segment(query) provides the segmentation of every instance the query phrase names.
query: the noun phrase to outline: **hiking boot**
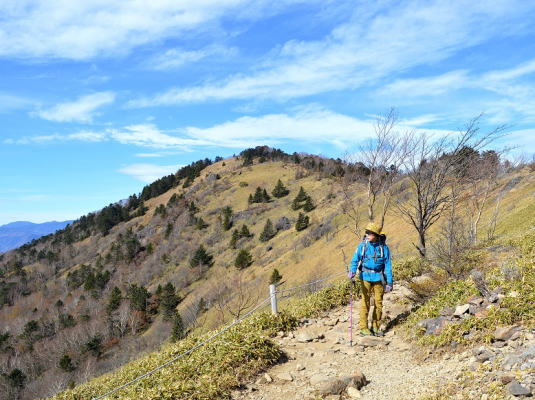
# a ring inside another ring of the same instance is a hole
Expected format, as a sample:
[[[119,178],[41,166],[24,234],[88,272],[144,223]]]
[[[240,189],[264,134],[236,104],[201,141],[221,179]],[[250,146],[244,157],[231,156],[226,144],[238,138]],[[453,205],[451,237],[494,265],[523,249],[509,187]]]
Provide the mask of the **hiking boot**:
[[[379,329],[373,329],[372,331],[372,335],[378,337],[384,337],[385,335],[384,331],[383,331]]]
[[[372,336],[373,334],[370,330],[366,328],[367,329],[360,329],[358,333],[359,333],[360,336]]]

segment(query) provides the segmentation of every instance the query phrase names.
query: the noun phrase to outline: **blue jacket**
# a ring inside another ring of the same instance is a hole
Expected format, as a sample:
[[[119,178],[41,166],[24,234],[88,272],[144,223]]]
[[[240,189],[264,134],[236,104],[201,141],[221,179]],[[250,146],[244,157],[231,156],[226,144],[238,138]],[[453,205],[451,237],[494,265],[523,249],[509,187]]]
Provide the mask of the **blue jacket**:
[[[384,271],[387,285],[393,285],[393,278],[390,253],[388,246],[384,243],[378,242],[367,242],[365,254],[364,254],[362,266],[373,271],[361,271],[359,275],[359,279],[364,281],[375,282],[381,281],[381,275]],[[356,273],[359,262],[362,257],[362,246],[364,246],[364,242],[361,242],[355,252],[351,261],[350,269],[352,273]],[[381,255],[380,244],[383,248],[383,258]]]

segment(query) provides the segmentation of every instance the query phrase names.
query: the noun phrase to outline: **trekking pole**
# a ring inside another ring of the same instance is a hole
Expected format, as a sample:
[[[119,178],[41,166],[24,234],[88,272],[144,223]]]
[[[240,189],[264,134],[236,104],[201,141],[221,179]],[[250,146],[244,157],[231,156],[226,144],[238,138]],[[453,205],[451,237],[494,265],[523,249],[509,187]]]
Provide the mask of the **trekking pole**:
[[[349,346],[352,347],[353,331],[353,325],[352,321],[353,311],[353,294],[354,280],[350,279],[351,283],[350,284],[349,307],[349,340]],[[347,261],[344,250],[342,249],[343,258],[347,273],[348,273],[349,276],[349,265],[348,267]]]

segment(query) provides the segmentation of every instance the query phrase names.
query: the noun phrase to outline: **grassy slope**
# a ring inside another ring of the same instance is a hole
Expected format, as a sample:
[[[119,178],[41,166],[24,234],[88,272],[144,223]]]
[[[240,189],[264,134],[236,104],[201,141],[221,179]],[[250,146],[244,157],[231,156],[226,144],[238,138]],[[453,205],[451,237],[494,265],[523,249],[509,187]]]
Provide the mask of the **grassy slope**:
[[[225,160],[226,166],[218,163],[208,168],[207,172],[218,172],[222,178],[217,184],[229,186],[227,190],[197,199],[201,209],[199,215],[211,225],[205,233],[197,232],[192,228],[189,232],[194,239],[202,242],[209,235],[215,232],[217,224],[217,215],[209,212],[229,204],[237,212],[248,209],[247,197],[258,186],[264,187],[270,192],[279,177],[291,191],[290,195],[282,199],[277,199],[267,206],[267,210],[246,221],[238,221],[238,226],[245,222],[255,235],[252,241],[241,245],[246,248],[250,248],[256,262],[245,271],[246,280],[256,279],[260,283],[256,290],[263,298],[267,291],[267,282],[273,268],[279,269],[289,287],[317,276],[324,276],[341,271],[343,267],[342,248],[349,257],[358,241],[350,231],[343,227],[350,222],[340,211],[341,195],[335,185],[334,190],[338,197],[328,200],[327,194],[332,191],[333,182],[328,179],[319,180],[313,175],[296,181],[294,165],[280,162],[261,164],[239,170],[237,160]],[[290,209],[291,201],[297,192],[302,185],[312,197],[318,206],[311,214],[312,227],[332,217],[334,233],[315,242],[307,248],[296,244],[311,229],[298,233],[293,229],[280,233],[268,243],[274,247],[269,253],[266,249],[267,243],[260,243],[257,239],[267,218],[274,222],[283,215],[288,217],[294,222],[298,213]],[[503,213],[496,230],[500,234],[515,235],[533,226],[534,204],[532,197],[534,184],[533,175],[522,170],[523,181],[505,195],[502,201]],[[211,249],[217,260],[206,278],[189,287],[190,294],[202,294],[209,290],[210,284],[233,269],[233,260],[238,250],[228,250],[231,231],[221,233],[223,240]],[[100,393],[104,389],[101,383],[109,380],[115,384],[138,374],[157,362],[142,360],[164,360],[178,351],[173,347],[164,347],[161,351],[126,366],[115,374],[93,381],[89,385],[97,385]],[[411,241],[416,239],[412,229],[396,215],[387,217],[387,229],[394,256],[412,253]],[[156,205],[165,204],[174,192],[181,193],[183,189],[177,188],[147,202],[149,210],[145,216],[136,218],[128,223],[132,226],[149,223]],[[176,266],[171,265],[159,280],[164,281],[174,273]],[[493,211],[489,208],[484,214],[481,226],[485,225]],[[213,321],[206,326],[213,326],[216,322],[213,313],[207,317]],[[240,187],[239,182],[248,182],[248,187]],[[210,183],[201,183],[201,189],[209,187]],[[364,189],[357,196],[363,197]],[[198,359],[204,359],[202,353]],[[258,368],[265,364],[260,363]]]

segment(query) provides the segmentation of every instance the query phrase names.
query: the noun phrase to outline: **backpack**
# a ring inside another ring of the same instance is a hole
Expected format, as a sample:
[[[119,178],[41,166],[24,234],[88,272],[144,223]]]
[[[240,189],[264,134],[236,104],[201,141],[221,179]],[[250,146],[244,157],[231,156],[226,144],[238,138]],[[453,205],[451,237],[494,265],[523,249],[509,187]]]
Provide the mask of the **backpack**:
[[[373,272],[381,272],[381,282],[384,288],[386,284],[386,278],[384,270],[384,267],[382,271],[377,271],[369,269],[363,266],[363,262],[367,247],[368,243],[365,235],[362,240],[363,245],[361,249],[361,260],[360,260],[357,268],[357,272],[362,272],[360,271],[367,270]],[[384,246],[386,243],[386,234],[379,234],[380,242],[379,246],[380,256],[382,259],[384,256]]]

